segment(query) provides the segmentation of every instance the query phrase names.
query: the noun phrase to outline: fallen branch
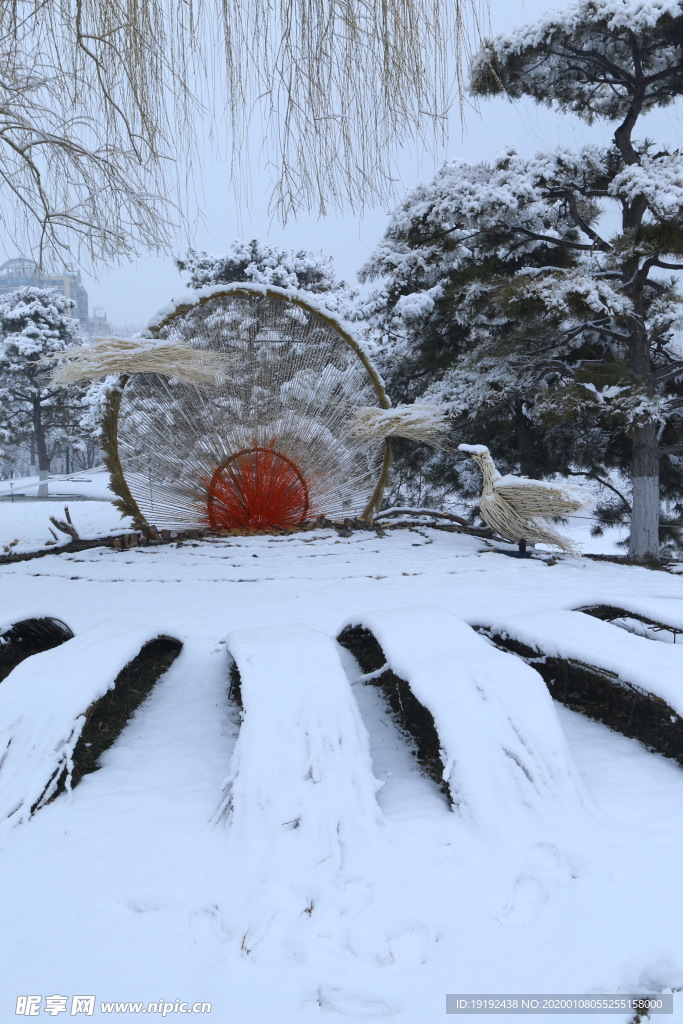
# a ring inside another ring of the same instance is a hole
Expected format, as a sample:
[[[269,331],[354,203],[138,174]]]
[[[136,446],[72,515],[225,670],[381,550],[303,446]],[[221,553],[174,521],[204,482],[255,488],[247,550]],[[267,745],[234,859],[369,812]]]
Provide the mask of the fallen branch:
[[[455,514],[422,508],[407,508],[395,507],[380,512],[375,515],[376,520],[383,517],[402,515],[423,516],[428,516],[447,519],[456,523],[466,528],[470,528],[473,525],[463,518]]]
[[[64,506],[65,521],[56,519],[53,515],[49,517],[50,521],[59,531],[71,537],[74,542],[78,542],[80,538],[78,533],[72,522],[68,506]]]

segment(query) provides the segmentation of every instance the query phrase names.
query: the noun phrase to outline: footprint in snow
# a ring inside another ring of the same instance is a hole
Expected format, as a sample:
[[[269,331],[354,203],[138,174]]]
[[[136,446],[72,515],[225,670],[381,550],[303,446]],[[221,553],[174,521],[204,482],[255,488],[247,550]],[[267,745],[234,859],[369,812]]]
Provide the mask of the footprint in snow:
[[[402,968],[418,967],[425,963],[430,937],[429,930],[421,926],[409,927],[402,930],[398,930],[388,938],[388,945],[393,962]]]
[[[354,1019],[390,1017],[398,1013],[397,1008],[389,1005],[384,1001],[365,995],[330,986],[320,986],[314,1005],[323,1011],[332,1012],[342,1015],[353,1015]]]
[[[502,923],[514,925],[524,925],[532,923],[538,916],[544,906],[548,904],[554,892],[568,884],[574,877],[570,866],[557,847],[549,843],[536,843],[530,850],[526,860],[513,885],[513,894],[499,916]]]

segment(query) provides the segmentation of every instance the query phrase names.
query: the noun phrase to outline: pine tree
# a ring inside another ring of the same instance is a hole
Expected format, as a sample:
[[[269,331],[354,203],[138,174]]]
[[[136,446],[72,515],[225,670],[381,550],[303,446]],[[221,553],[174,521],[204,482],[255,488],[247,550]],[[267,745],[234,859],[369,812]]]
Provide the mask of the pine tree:
[[[85,410],[84,391],[77,388],[66,389],[49,384],[49,375],[63,351],[83,342],[78,322],[69,315],[75,303],[55,290],[25,287],[3,296],[0,302],[0,440],[10,444],[24,444],[32,442],[35,446],[41,483],[39,494],[47,494],[47,477],[53,456],[67,445],[88,445],[88,431],[80,423]]]
[[[346,282],[335,277],[333,257],[303,249],[293,251],[255,239],[246,243],[235,241],[224,255],[212,256],[202,251],[188,250],[184,256],[175,258],[177,270],[190,272],[189,287],[194,288],[237,282],[256,283],[300,291],[319,301],[343,318],[352,320],[356,314],[357,293]]]
[[[526,95],[591,120],[602,119],[617,124],[612,144],[575,153],[563,150],[526,160],[509,151],[492,166],[449,163],[430,185],[414,191],[395,215],[385,238],[363,271],[365,278],[386,277],[384,288],[373,297],[371,309],[391,357],[391,376],[410,398],[426,394],[449,404],[452,414],[504,448],[511,462],[513,439],[521,469],[531,475],[573,470],[595,475],[612,468],[625,469],[633,482],[630,557],[640,561],[658,558],[660,495],[680,503],[683,489],[683,355],[679,333],[683,303],[675,282],[656,271],[683,269],[683,176],[680,153],[633,137],[639,116],[683,93],[683,15],[679,2],[646,0],[635,7],[626,0],[582,0],[532,26],[486,44],[474,67],[474,92]],[[620,214],[620,229],[610,237],[601,228],[610,206]]]

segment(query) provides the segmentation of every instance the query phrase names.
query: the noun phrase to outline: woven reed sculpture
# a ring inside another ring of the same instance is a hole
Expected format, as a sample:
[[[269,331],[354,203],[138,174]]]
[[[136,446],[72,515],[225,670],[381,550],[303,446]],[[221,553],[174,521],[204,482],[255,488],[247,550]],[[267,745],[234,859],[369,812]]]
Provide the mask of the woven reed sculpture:
[[[574,514],[591,503],[590,496],[574,488],[566,488],[548,483],[510,476],[502,477],[496,468],[488,448],[483,445],[459,444],[458,449],[468,454],[480,467],[483,479],[483,488],[479,506],[482,518],[492,529],[508,540],[519,543],[520,553],[526,552],[526,543],[544,543],[556,546],[570,554],[579,554],[578,550],[572,542],[543,521],[545,517],[564,517]]]
[[[379,506],[390,463],[390,448],[387,438],[361,438],[350,427],[358,407],[384,409],[390,407],[381,380],[360,345],[334,317],[291,292],[273,287],[241,284],[203,290],[195,300],[175,306],[132,341],[104,338],[91,347],[71,351],[54,378],[64,383],[115,373],[104,413],[103,446],[119,508],[142,530],[261,530],[296,526],[324,515],[333,519],[370,518]]]

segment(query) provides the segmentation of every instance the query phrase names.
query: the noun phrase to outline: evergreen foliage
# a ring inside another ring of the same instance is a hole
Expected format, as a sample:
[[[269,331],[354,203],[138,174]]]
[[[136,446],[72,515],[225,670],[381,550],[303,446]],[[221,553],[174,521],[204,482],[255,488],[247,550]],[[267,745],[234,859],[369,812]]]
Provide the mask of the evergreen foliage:
[[[84,343],[78,322],[69,315],[75,303],[55,290],[24,286],[0,299],[0,443],[15,445],[34,444],[39,470],[49,471],[52,458],[66,446],[86,452],[92,447],[92,431],[81,423],[87,408],[84,389],[53,386],[49,382],[50,373],[65,350]]]
[[[489,443],[504,469],[532,476],[574,472],[601,477],[616,469],[629,476],[632,484],[631,558],[643,560],[658,558],[658,494],[669,502],[669,517],[683,515],[683,300],[675,280],[660,271],[683,269],[683,173],[680,152],[632,137],[640,114],[683,93],[683,10],[674,0],[580,0],[535,25],[486,43],[473,68],[473,90],[480,94],[526,95],[586,119],[617,122],[612,144],[587,147],[576,153],[563,149],[525,160],[510,149],[491,165],[449,162],[429,184],[413,190],[395,213],[384,238],[362,270],[362,280],[383,279],[366,307],[383,342],[383,369],[394,399],[444,402],[452,416],[454,440]],[[472,491],[472,474],[443,454],[413,454],[435,489]],[[627,502],[612,490],[604,516],[624,513]],[[621,227],[608,236],[604,213],[617,212]]]
[[[356,315],[357,292],[335,276],[332,257],[302,249],[294,251],[255,239],[245,243],[235,240],[224,255],[212,256],[202,251],[188,250],[186,254],[175,258],[177,270],[190,273],[189,287],[198,289],[203,287],[237,282],[254,283],[298,290],[324,303],[331,311],[346,319],[353,319]]]

